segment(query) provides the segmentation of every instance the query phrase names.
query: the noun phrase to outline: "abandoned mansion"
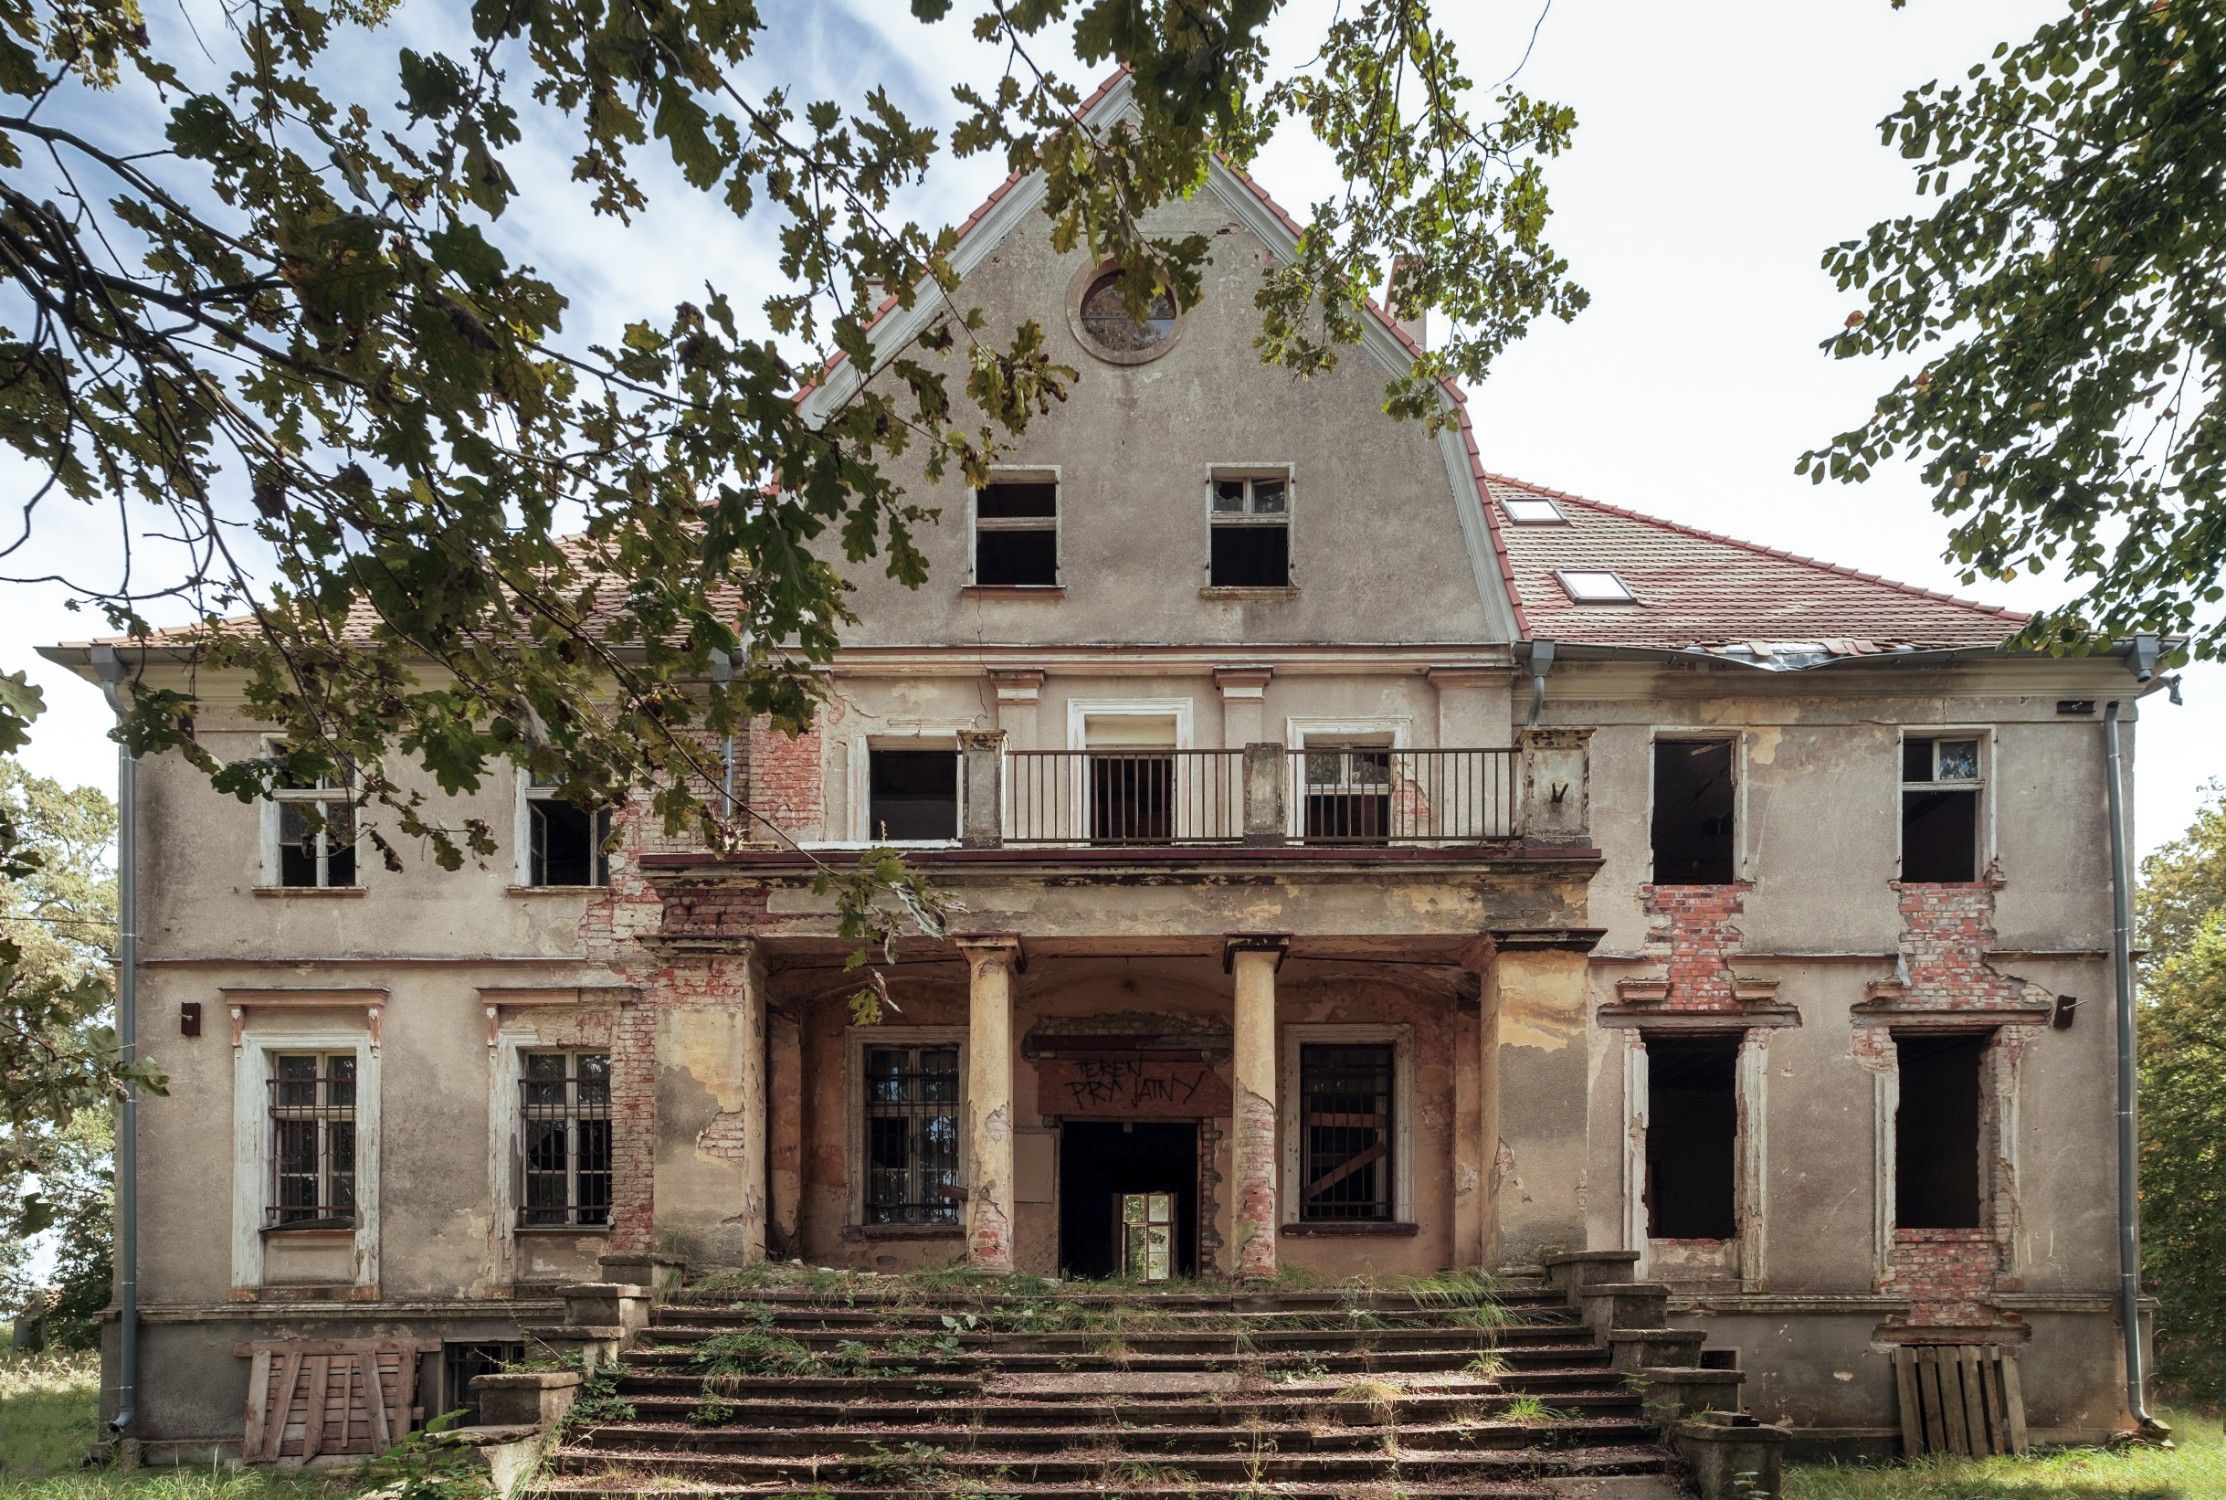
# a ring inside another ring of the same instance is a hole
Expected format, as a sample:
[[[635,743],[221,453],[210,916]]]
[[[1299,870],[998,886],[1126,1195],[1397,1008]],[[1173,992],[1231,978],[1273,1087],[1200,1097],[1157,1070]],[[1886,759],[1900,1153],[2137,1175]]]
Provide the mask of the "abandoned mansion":
[[[1304,382],[1258,361],[1253,292],[1296,228],[1250,179],[1220,166],[1151,227],[1210,240],[1204,299],[1132,319],[1101,264],[1050,248],[1037,178],[1013,178],[963,226],[956,300],[1009,323],[1032,317],[1079,381],[981,487],[906,480],[939,513],[922,588],[852,569],[855,613],[808,733],[751,732],[731,751],[738,794],[785,836],[714,852],[512,778],[455,801],[506,833],[503,856],[452,872],[358,854],[343,816],[307,835],[299,803],[346,804],[349,786],[303,786],[242,806],[175,757],[136,766],[137,1000],[143,1044],[171,1081],[138,1109],[137,1431],[155,1452],[240,1452],[248,1390],[284,1349],[398,1351],[434,1413],[559,1312],[563,1287],[777,1261],[885,1272],[960,1264],[1045,1277],[1308,1282],[1534,1268],[1614,1251],[1619,1278],[1667,1287],[1666,1319],[1743,1373],[1746,1408],[1824,1446],[1873,1447],[1897,1433],[1897,1354],[1942,1345],[2013,1353],[2034,1440],[2098,1436],[2128,1427],[2116,1201],[2112,833],[2148,643],[2070,660],[2010,649],[2020,617],[1497,475],[1462,414],[1441,429],[1384,415],[1383,390],[1424,334],[1382,313],[1336,368]],[[899,944],[879,1024],[856,1024],[846,942],[814,871],[886,843],[954,902],[950,933]],[[201,669],[196,739],[221,758],[264,754],[268,734]],[[48,648],[91,680],[116,659],[160,685],[194,664],[160,644]],[[931,316],[926,299],[875,326],[892,349]],[[838,364],[805,403],[840,400],[860,373]]]

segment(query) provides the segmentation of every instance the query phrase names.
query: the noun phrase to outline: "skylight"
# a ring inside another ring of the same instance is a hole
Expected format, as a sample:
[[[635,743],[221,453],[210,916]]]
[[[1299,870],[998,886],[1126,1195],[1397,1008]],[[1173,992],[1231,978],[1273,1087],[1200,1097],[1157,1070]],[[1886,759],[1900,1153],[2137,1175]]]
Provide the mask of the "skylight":
[[[1575,602],[1614,604],[1637,602],[1635,594],[1619,575],[1610,571],[1563,570],[1556,573],[1565,591]]]
[[[1566,524],[1567,518],[1553,501],[1544,497],[1530,496],[1517,497],[1501,496],[1501,504],[1512,522],[1523,525]]]

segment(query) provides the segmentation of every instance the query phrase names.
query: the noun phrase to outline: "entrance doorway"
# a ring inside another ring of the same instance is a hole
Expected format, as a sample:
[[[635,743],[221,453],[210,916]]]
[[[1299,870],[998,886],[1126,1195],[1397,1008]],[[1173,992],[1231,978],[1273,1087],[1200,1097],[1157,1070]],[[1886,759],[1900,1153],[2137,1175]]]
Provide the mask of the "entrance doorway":
[[[1070,1121],[1062,1125],[1059,1150],[1060,1266],[1064,1277],[1105,1278],[1116,1274],[1120,1258],[1117,1202],[1123,1194],[1164,1193],[1174,1198],[1173,1274],[1183,1279],[1196,1276],[1198,1129],[1195,1123]]]

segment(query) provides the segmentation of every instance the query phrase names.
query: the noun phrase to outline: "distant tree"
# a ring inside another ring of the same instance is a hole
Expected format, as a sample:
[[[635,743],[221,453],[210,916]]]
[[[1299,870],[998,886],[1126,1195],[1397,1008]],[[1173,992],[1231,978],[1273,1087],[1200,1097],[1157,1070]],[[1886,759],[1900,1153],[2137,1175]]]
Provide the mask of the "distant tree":
[[[2211,1397],[2226,1383],[2226,1185],[2226,789],[2213,782],[2208,802],[2186,835],[2143,861],[2140,916],[2143,941],[2151,948],[2139,1011],[2142,1244],[2146,1286],[2161,1302],[2157,1339],[2161,1374],[2170,1387]]]
[[[1035,320],[997,329],[956,298],[951,235],[908,220],[896,205],[945,152],[1044,172],[1044,228],[1055,245],[1118,261],[1131,307],[1199,301],[1208,237],[1147,233],[1147,211],[1199,187],[1214,153],[1242,164],[1281,121],[1299,121],[1332,152],[1334,187],[1312,206],[1297,260],[1259,284],[1262,356],[1312,372],[1361,335],[1366,297],[1396,257],[1403,310],[1438,309],[1450,334],[1385,391],[1388,409],[1435,415],[1440,375],[1474,378],[1537,315],[1572,316],[1584,299],[1546,243],[1542,164],[1568,143],[1571,113],[1502,88],[1481,108],[1426,0],[1356,0],[1331,20],[1299,69],[1269,76],[1269,0],[984,4],[972,28],[992,64],[951,86],[958,121],[947,135],[908,117],[883,87],[852,101],[798,99],[774,53],[808,10],[712,0],[429,7],[406,45],[386,27],[392,0],[310,0],[192,12],[0,0],[0,439],[36,468],[17,530],[29,536],[67,499],[119,517],[111,576],[63,581],[118,630],[139,636],[164,609],[211,626],[189,645],[199,663],[244,674],[247,707],[282,734],[282,753],[227,765],[194,741],[195,688],[141,684],[121,731],[135,749],[177,753],[238,797],[265,796],[280,779],[353,774],[364,836],[391,865],[418,838],[446,865],[493,852],[492,829],[450,815],[399,772],[420,764],[442,792],[475,789],[496,762],[519,760],[585,804],[638,795],[667,826],[732,837],[702,745],[757,715],[794,730],[808,724],[849,606],[815,539],[914,586],[926,569],[914,536],[936,513],[891,476],[896,459],[970,481],[1077,377],[1051,357]],[[669,195],[699,196],[770,230],[777,251],[745,261],[705,244],[706,276],[735,275],[680,304],[637,307],[607,345],[578,334],[576,299],[624,297],[625,275],[565,281],[521,260],[518,207],[631,219]],[[1055,28],[1090,70],[1132,69],[1139,116],[1114,128],[1083,120],[1080,89],[1034,61]],[[836,890],[867,939],[880,932],[892,886],[915,916],[932,910],[893,860],[869,856]],[[798,408],[801,384],[835,354],[882,377],[815,423]],[[866,328],[882,288],[940,310],[915,346],[877,345]],[[943,19],[951,0],[912,0],[919,23]]]
[[[2031,643],[2080,652],[2140,630],[2188,636],[2198,657],[2226,656],[2226,363],[2226,8],[2214,0],[2075,0],[2024,44],[2003,44],[1961,84],[1925,83],[1881,123],[1882,138],[1910,162],[1927,210],[1881,222],[1823,256],[1840,288],[1866,294],[1824,346],[1835,358],[1884,357],[1905,369],[1864,422],[1799,460],[1812,479],[1863,480],[1886,457],[1910,456],[1953,526],[1949,546],[1967,584],[2057,566],[2083,587],[2078,598],[2039,615],[2025,634]]]

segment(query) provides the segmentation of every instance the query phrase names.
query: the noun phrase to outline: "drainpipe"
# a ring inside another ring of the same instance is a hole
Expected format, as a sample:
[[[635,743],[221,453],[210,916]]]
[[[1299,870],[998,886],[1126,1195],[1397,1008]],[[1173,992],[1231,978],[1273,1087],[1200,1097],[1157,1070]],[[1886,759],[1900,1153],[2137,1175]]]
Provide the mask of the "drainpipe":
[[[2132,899],[2123,796],[2120,703],[2114,699],[2105,705],[2103,723],[2108,829],[2113,891],[2113,947],[2117,1056],[2117,1221],[2120,1263],[2120,1301],[2128,1413],[2144,1434],[2160,1426],[2145,1405],[2145,1365],[2139,1323],[2140,1277],[2138,1230],[2136,1103],[2137,1088],[2135,1002],[2131,955]],[[2135,671],[2145,679],[2148,675],[2137,649]]]
[[[115,1173],[119,1337],[118,1406],[109,1428],[120,1438],[128,1435],[135,1416],[139,1355],[138,1290],[136,1252],[138,1220],[136,1130],[138,1087],[127,1078],[119,1111]],[[136,978],[135,757],[128,745],[119,740],[117,782],[118,834],[118,929],[117,1016],[120,1060],[127,1066],[136,1061]],[[106,702],[120,722],[126,710],[122,693],[123,665],[114,647],[93,647],[92,658]]]
[[[1528,658],[1532,679],[1532,695],[1527,723],[1529,727],[1536,727],[1540,721],[1546,699],[1546,678],[1555,660],[1556,649],[1554,640],[1541,638],[1529,641]]]
[[[734,790],[736,742],[733,733],[729,732],[723,742],[722,806],[721,813],[722,819],[732,819],[735,797]],[[733,678],[733,655],[726,650],[713,650],[710,662],[713,680],[723,685],[731,685]]]

